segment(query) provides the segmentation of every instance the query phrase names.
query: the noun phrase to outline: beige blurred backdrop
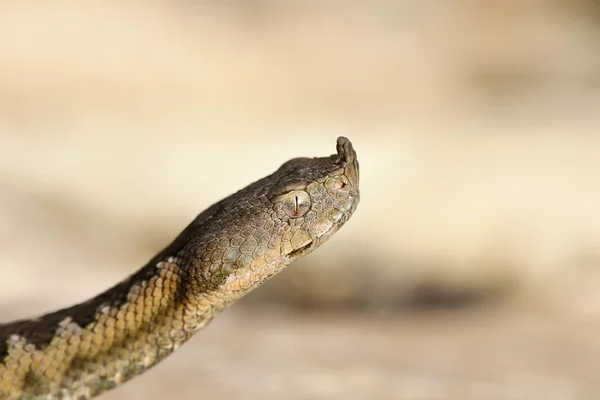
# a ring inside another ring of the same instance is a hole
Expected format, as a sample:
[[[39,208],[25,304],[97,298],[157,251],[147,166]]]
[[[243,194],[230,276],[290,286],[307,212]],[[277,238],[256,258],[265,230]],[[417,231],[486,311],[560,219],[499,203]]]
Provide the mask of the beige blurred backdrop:
[[[134,381],[101,397],[106,400],[129,399],[597,399],[600,388],[600,3],[593,0],[313,1],[235,0],[224,1],[3,0],[0,11],[0,320],[30,316],[77,302],[98,293],[137,269],[205,207],[272,171],[290,157],[332,155],[337,135],[352,139],[361,163],[361,203],[351,221],[323,248],[293,266],[225,312],[174,356]]]

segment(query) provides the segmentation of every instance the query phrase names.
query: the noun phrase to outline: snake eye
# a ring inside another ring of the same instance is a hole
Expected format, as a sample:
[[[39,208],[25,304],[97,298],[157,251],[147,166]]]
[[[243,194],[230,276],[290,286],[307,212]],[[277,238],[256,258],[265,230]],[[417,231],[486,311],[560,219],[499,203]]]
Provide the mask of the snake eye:
[[[302,216],[307,213],[311,206],[311,201],[310,197],[307,192],[300,190],[293,190],[279,196],[277,200],[281,202],[283,211],[291,218],[297,218]]]

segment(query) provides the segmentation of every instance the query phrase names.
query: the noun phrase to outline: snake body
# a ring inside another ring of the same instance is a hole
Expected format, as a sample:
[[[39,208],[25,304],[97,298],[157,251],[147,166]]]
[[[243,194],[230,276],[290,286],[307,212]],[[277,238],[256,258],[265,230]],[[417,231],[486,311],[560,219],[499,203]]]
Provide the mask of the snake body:
[[[117,386],[142,373],[176,350],[223,309],[277,273],[288,264],[318,247],[336,232],[352,215],[359,201],[359,166],[355,152],[349,139],[341,137],[337,141],[337,154],[319,158],[295,158],[283,164],[278,170],[211,206],[195,218],[174,241],[136,272],[110,289],[82,303],[32,319],[21,320],[0,325],[0,400],[27,399],[88,399]]]

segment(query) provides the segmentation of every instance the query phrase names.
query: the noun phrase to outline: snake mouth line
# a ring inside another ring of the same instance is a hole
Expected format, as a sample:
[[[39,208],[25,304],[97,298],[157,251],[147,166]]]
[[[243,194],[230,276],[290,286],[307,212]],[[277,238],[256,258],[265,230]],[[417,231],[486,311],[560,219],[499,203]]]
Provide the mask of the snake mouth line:
[[[306,251],[312,246],[314,242],[312,241],[310,241],[310,242],[302,246],[297,249],[293,250],[289,253],[288,252],[288,257],[295,257],[301,254]]]

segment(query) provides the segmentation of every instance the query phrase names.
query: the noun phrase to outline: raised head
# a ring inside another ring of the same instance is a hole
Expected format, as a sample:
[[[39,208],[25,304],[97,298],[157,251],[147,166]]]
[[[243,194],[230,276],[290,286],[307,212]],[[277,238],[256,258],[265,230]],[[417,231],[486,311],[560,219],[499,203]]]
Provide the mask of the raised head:
[[[313,250],[328,239],[351,217],[359,202],[359,166],[356,154],[349,139],[340,136],[337,141],[337,153],[328,157],[305,158],[295,158],[285,163],[272,174],[250,185],[226,199],[226,203],[220,203],[214,213],[198,228],[202,233],[197,241],[191,241],[189,245],[195,247],[195,253],[200,260],[199,273],[206,279],[229,291],[238,283],[243,292],[273,275],[296,258]]]

